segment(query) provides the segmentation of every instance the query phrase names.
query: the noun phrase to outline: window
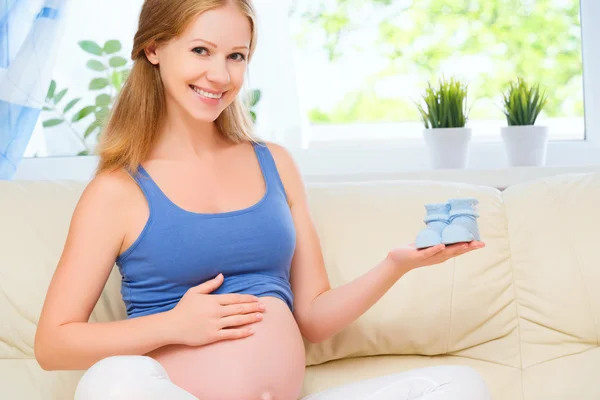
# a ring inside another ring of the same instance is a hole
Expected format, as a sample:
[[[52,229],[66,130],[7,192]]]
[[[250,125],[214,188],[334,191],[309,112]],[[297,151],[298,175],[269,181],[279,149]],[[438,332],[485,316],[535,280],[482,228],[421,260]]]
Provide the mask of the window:
[[[518,76],[540,84],[549,94],[548,103],[539,121],[550,126],[551,139],[584,140],[584,114],[582,48],[579,0],[332,0],[298,0],[292,12],[291,25],[296,47],[297,73],[304,113],[311,123],[311,141],[392,138],[420,138],[422,127],[415,104],[429,81],[436,82],[441,76],[454,77],[469,85],[470,123],[475,138],[482,140],[500,140],[500,127],[506,124],[500,105],[506,83]]]
[[[469,86],[470,125],[474,133],[469,169],[495,169],[507,166],[499,129],[506,123],[499,103],[507,81],[520,76],[540,84],[549,94],[549,102],[538,122],[551,128],[547,162],[549,166],[577,166],[597,164],[600,159],[600,121],[594,112],[600,95],[600,79],[590,71],[600,70],[600,28],[596,22],[600,14],[600,2],[590,0],[254,0],[259,16],[259,45],[249,71],[248,89],[261,89],[262,96],[257,108],[257,130],[263,138],[281,143],[292,152],[306,176],[362,174],[367,177],[430,169],[422,136],[423,125],[415,106],[428,82],[435,82],[442,76],[460,79]],[[104,57],[107,63],[111,57],[129,58],[132,37],[137,27],[137,17],[143,1],[82,0],[72,3],[53,76],[59,90],[69,88],[61,104],[63,110],[69,99],[83,98],[69,115],[86,104],[97,105],[100,91],[88,89],[90,84],[102,72],[86,66],[92,57],[77,44],[83,40],[91,40],[102,46],[108,41],[118,39],[123,47],[118,52]],[[74,156],[94,147],[97,130],[82,138],[98,116],[93,112],[78,121],[43,127],[43,122],[56,117],[46,110],[41,116],[26,153],[26,157]]]

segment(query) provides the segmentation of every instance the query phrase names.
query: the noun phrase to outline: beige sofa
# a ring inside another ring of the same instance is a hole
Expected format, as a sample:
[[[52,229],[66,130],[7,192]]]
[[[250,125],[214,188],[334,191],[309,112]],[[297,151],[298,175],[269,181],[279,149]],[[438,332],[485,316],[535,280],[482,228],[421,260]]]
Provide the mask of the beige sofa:
[[[486,248],[440,265],[413,271],[401,279],[380,302],[351,326],[331,340],[318,345],[307,344],[307,369],[303,395],[360,379],[426,366],[455,364],[472,366],[482,374],[496,399],[600,399],[600,256],[598,252],[600,235],[600,173],[556,177],[511,187],[503,192],[488,187],[430,182],[393,182],[310,185],[310,203],[322,242],[329,276],[334,287],[363,274],[395,245],[412,241],[422,225],[425,203],[472,195],[480,200],[480,227]],[[40,369],[33,356],[33,337],[45,292],[62,249],[72,210],[85,184],[74,182],[0,182],[0,399],[70,399],[81,372],[47,372]],[[115,270],[92,318],[96,320],[112,320],[125,317],[119,293],[119,277]]]

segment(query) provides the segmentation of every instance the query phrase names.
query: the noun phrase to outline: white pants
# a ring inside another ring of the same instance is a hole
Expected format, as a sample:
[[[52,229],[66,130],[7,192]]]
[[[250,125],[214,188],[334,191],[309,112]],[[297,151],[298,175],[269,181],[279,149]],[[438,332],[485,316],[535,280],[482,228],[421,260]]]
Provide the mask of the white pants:
[[[476,371],[468,367],[452,366],[442,366],[418,369],[356,382],[307,396],[303,400],[461,400],[487,400],[491,398],[483,380]],[[76,389],[75,400],[198,400],[196,397],[172,383],[162,365],[150,357],[140,356],[116,356],[104,359],[95,364],[83,375]]]

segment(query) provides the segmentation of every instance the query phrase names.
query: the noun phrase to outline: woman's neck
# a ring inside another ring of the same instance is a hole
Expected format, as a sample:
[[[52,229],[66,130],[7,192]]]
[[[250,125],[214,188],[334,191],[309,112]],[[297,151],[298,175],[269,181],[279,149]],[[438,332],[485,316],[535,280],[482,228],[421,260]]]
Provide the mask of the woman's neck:
[[[194,158],[195,159],[202,158],[208,154],[214,153],[219,149],[223,148],[227,141],[222,135],[214,122],[199,122],[187,116],[179,117],[175,116],[166,118],[151,156],[153,158],[172,159],[181,160]]]

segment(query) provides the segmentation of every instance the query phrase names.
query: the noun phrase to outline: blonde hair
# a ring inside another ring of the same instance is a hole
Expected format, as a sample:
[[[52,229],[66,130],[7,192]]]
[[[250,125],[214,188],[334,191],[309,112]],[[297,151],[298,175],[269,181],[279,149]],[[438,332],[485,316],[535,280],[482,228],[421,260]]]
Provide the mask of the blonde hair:
[[[164,43],[181,34],[192,20],[203,12],[220,7],[232,1],[237,5],[242,13],[250,20],[252,33],[248,61],[252,56],[256,47],[257,32],[255,11],[250,0],[145,0],[140,14],[138,30],[135,36],[131,55],[133,62],[133,67],[116,100],[107,123],[100,137],[97,152],[101,158],[96,173],[124,168],[130,172],[135,172],[141,163],[146,160],[154,145],[165,116],[165,93],[158,66],[154,65],[146,58],[145,50],[149,45]],[[215,122],[220,132],[226,137],[234,142],[255,141],[252,131],[252,122],[249,116],[247,105],[237,97],[219,116]]]

